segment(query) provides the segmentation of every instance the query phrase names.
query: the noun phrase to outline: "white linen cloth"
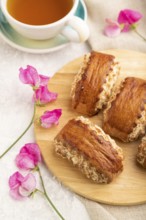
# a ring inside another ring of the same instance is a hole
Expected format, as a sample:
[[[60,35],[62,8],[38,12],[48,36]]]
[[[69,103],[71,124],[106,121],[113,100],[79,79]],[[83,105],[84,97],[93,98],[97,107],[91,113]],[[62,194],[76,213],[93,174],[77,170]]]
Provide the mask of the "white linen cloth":
[[[0,154],[21,134],[28,125],[31,119],[33,113],[32,94],[32,89],[28,86],[21,83],[18,76],[19,71],[17,70],[21,67],[25,68],[27,64],[36,67],[40,74],[51,76],[65,64],[79,56],[81,56],[88,51],[88,47],[84,44],[77,44],[69,45],[65,48],[55,53],[40,55],[24,53],[8,46],[1,38],[0,41]],[[59,218],[43,197],[37,193],[34,198],[30,198],[25,201],[14,201],[9,195],[9,189],[8,182],[9,176],[13,174],[17,169],[14,160],[20,149],[24,144],[34,142],[34,138],[33,125],[25,135],[4,158],[0,160],[0,219],[3,220],[52,220],[59,220]],[[43,165],[41,165],[42,174],[48,194],[62,215],[64,216],[65,220],[88,220],[90,219],[84,206],[78,199],[76,195],[63,186],[52,176],[47,168]],[[26,172],[22,173],[26,175]]]
[[[125,9],[131,9],[139,11],[143,14],[143,18],[139,22],[138,29],[141,34],[146,37],[146,0],[110,0],[106,1],[96,0],[85,0],[87,6],[88,12],[88,23],[90,30],[90,34],[89,43],[92,49],[97,51],[101,50],[118,48],[119,49],[126,49],[135,50],[141,52],[146,52],[146,41],[143,40],[132,31],[127,33],[122,33],[115,38],[109,38],[103,34],[103,30],[105,25],[105,18],[110,18],[116,20],[117,17],[120,10]],[[119,206],[115,206],[100,204],[81,198],[82,201],[87,209],[90,216],[91,220],[146,220],[146,204],[134,206],[125,206],[123,207]]]

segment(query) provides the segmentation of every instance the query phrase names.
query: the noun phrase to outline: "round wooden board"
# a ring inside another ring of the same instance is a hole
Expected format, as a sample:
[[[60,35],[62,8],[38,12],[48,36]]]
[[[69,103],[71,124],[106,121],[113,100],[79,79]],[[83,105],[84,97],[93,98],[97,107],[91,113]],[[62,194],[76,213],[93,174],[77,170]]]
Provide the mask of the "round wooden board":
[[[139,141],[127,144],[120,142],[116,140],[117,144],[122,147],[125,156],[124,163],[124,171],[117,177],[116,177],[112,183],[104,185],[95,183],[85,177],[77,168],[73,167],[71,163],[66,160],[59,157],[54,153],[53,143],[52,145],[53,140],[56,135],[67,122],[70,119],[75,117],[79,115],[79,114],[72,110],[71,105],[70,93],[71,85],[75,75],[78,71],[83,58],[83,56],[71,62],[65,66],[59,71],[55,75],[49,82],[49,90],[59,93],[58,99],[54,102],[50,103],[45,107],[37,107],[36,117],[40,116],[46,110],[51,110],[57,108],[62,108],[63,112],[59,125],[48,129],[44,129],[39,126],[35,123],[34,128],[35,132],[36,140],[39,145],[45,162],[48,168],[63,184],[76,193],[80,195],[89,199],[103,203],[115,205],[128,205],[141,204],[146,202],[146,170],[140,167],[136,164],[135,157]],[[115,55],[121,66],[121,77],[123,78],[127,76],[133,76],[141,78],[146,79],[146,55],[138,52],[121,50],[110,50],[102,52]],[[97,124],[102,127],[102,113],[90,118],[92,122]]]

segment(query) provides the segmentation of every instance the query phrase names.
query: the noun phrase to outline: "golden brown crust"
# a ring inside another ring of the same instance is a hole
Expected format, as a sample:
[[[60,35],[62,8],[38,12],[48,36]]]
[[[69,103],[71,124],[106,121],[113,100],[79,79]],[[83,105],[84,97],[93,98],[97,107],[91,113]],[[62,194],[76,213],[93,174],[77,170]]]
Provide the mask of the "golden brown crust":
[[[138,163],[145,168],[146,168],[146,135],[142,140],[141,144],[138,146],[138,152],[136,158]]]
[[[92,51],[90,55],[89,60],[83,73],[80,80],[77,82],[76,86],[72,100],[72,105],[74,109],[83,114],[91,116],[97,113],[99,110],[96,106],[97,103],[100,98],[99,96],[103,90],[103,86],[106,82],[106,79],[109,74],[113,69],[114,61],[115,57],[111,55],[99,53]]]
[[[112,180],[114,175],[122,171],[123,167],[122,161],[123,157],[121,153],[121,148],[119,152],[119,147],[114,143],[117,147],[113,147],[111,142],[105,139],[101,132],[98,133],[98,128],[96,127],[95,126],[93,130],[87,123],[83,123],[83,121],[79,119],[80,120],[78,120],[73,119],[68,122],[60,132],[55,139],[55,141],[60,142],[67,148],[68,146],[72,148],[72,149],[76,149],[79,153],[80,154],[84,155],[84,156],[89,163],[96,168],[97,172],[102,173],[108,178],[108,183]]]
[[[145,119],[146,121],[145,115],[146,105],[146,82],[145,80],[133,77],[127,77],[123,83],[123,84],[120,89],[120,92],[118,92],[114,100],[112,100],[107,109],[104,113],[104,123],[103,128],[105,132],[114,137],[116,137],[125,142],[131,141],[135,139],[144,132],[146,124]],[[137,133],[135,128],[135,133],[132,133],[134,129],[137,125],[139,120],[141,124],[142,123],[143,123],[143,127]],[[142,120],[139,119],[142,118]]]

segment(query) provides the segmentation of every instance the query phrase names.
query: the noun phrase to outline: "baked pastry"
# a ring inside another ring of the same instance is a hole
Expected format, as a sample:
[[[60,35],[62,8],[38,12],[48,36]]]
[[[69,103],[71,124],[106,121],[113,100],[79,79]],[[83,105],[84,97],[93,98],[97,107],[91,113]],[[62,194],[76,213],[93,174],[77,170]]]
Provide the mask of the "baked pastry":
[[[76,111],[85,115],[91,116],[96,114],[99,110],[103,108],[104,105],[106,105],[112,92],[114,86],[117,80],[120,70],[119,64],[115,61],[115,57],[112,55],[104,54],[93,51],[89,54],[84,56],[84,60],[80,69],[76,76],[72,85],[71,93],[72,101],[72,106]]]
[[[103,127],[104,131],[113,137],[119,138],[121,140],[125,142],[135,141],[138,137],[144,135],[145,131],[146,123],[146,81],[142,79],[133,77],[127,77],[121,85],[117,93],[113,97],[109,103],[106,110],[104,112],[104,118]]]
[[[138,152],[136,158],[137,158],[137,162],[145,168],[146,168],[146,135],[144,138],[143,136],[141,143],[138,147]]]
[[[107,135],[96,125],[91,124],[89,120],[81,116],[71,120],[67,123],[56,137],[54,141],[55,149],[56,153],[62,157],[67,159],[72,162],[73,165],[79,168],[79,170],[83,173],[89,178],[98,183],[107,183],[111,182],[116,175],[123,170],[123,162],[122,164],[123,158],[122,149],[116,145],[115,141],[113,140]]]

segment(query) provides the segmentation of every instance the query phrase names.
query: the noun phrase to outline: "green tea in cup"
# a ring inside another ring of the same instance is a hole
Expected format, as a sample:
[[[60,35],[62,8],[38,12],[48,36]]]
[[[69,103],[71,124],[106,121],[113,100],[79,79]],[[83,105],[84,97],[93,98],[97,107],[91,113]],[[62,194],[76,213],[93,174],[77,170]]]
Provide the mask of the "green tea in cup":
[[[23,23],[31,25],[44,25],[52,23],[57,21],[64,17],[64,16],[68,14],[68,13],[71,9],[73,5],[73,0],[8,0],[7,3],[7,7],[9,14],[17,20]]]

